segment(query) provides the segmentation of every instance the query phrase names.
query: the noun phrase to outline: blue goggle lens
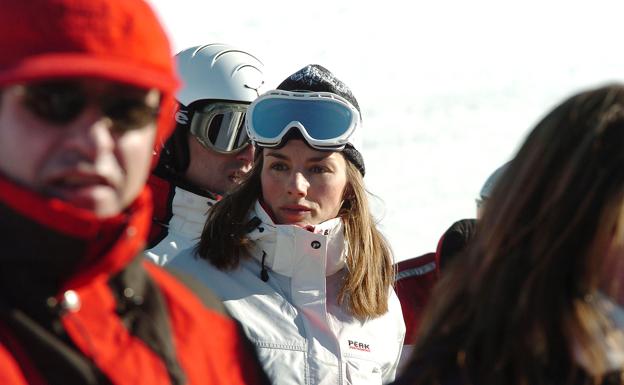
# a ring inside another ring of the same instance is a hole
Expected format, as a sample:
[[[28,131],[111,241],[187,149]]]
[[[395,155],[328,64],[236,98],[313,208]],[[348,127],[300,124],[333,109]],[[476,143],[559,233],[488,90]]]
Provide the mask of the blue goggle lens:
[[[296,121],[301,123],[310,137],[316,140],[330,140],[344,135],[351,126],[353,118],[352,110],[345,106],[330,100],[300,100],[272,98],[258,102],[253,111],[252,122],[253,129],[257,135],[266,138],[277,138],[291,122]]]

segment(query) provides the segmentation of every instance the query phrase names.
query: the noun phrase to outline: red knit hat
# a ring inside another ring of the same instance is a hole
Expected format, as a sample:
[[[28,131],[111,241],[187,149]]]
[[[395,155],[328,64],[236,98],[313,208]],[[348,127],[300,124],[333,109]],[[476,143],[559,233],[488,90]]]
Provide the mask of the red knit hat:
[[[172,127],[173,95],[178,83],[172,54],[167,36],[151,8],[142,0],[0,0],[0,86],[18,82],[67,77],[96,77],[148,88],[158,88],[163,94],[163,106],[159,123],[158,143],[167,137]]]

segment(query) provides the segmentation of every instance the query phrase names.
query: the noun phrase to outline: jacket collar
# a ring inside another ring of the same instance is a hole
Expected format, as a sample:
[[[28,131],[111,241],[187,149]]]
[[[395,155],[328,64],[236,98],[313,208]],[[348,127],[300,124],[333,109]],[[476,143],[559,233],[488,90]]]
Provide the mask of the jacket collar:
[[[293,225],[276,225],[261,204],[257,201],[247,217],[251,221],[255,216],[260,222],[248,235],[248,239],[254,243],[249,252],[256,259],[262,263],[263,252],[267,254],[263,265],[280,274],[291,277],[300,264],[301,258],[319,258],[319,263],[325,266],[325,276],[331,275],[344,268],[347,252],[347,245],[344,235],[344,227],[341,218],[334,218],[308,229]]]
[[[147,187],[126,211],[117,216],[104,219],[97,218],[91,212],[74,207],[58,199],[45,197],[18,185],[0,176],[0,237],[4,250],[0,258],[3,268],[3,279],[21,276],[34,285],[39,284],[44,295],[54,295],[63,290],[79,287],[101,276],[107,277],[123,268],[143,249],[151,219],[151,196]],[[20,296],[17,289],[15,295]]]
[[[200,195],[176,186],[174,196],[172,202],[172,217],[169,223],[170,229],[177,231],[194,238],[200,236],[203,230],[206,220],[207,213],[217,200],[207,196]]]

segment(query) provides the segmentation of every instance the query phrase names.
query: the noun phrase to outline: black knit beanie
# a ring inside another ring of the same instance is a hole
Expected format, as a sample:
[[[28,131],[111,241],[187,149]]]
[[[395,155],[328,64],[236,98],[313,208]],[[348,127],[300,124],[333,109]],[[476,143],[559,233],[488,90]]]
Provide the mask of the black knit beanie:
[[[342,97],[351,103],[358,111],[361,119],[361,113],[359,105],[355,97],[347,85],[337,78],[328,70],[321,65],[312,64],[303,68],[291,75],[276,88],[280,90],[292,91],[329,92]],[[353,143],[349,142],[342,151],[346,159],[353,163],[363,176],[365,175],[365,167],[363,158],[361,154],[355,147]]]

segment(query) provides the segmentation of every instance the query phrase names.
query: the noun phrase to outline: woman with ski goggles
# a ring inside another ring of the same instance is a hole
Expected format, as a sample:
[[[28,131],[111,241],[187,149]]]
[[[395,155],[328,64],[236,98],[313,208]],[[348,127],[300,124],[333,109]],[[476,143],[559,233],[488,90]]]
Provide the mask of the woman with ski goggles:
[[[392,258],[389,246],[377,228],[371,215],[363,180],[364,164],[356,137],[360,130],[361,120],[357,102],[348,87],[322,66],[310,65],[287,78],[276,90],[262,95],[249,106],[246,119],[247,133],[256,146],[254,166],[249,176],[232,192],[216,204],[211,211],[197,248],[184,250],[170,265],[193,275],[219,295],[230,313],[241,322],[246,333],[254,343],[266,371],[274,383],[290,383],[383,384],[394,379],[405,331],[400,305],[391,287],[393,280]]]

